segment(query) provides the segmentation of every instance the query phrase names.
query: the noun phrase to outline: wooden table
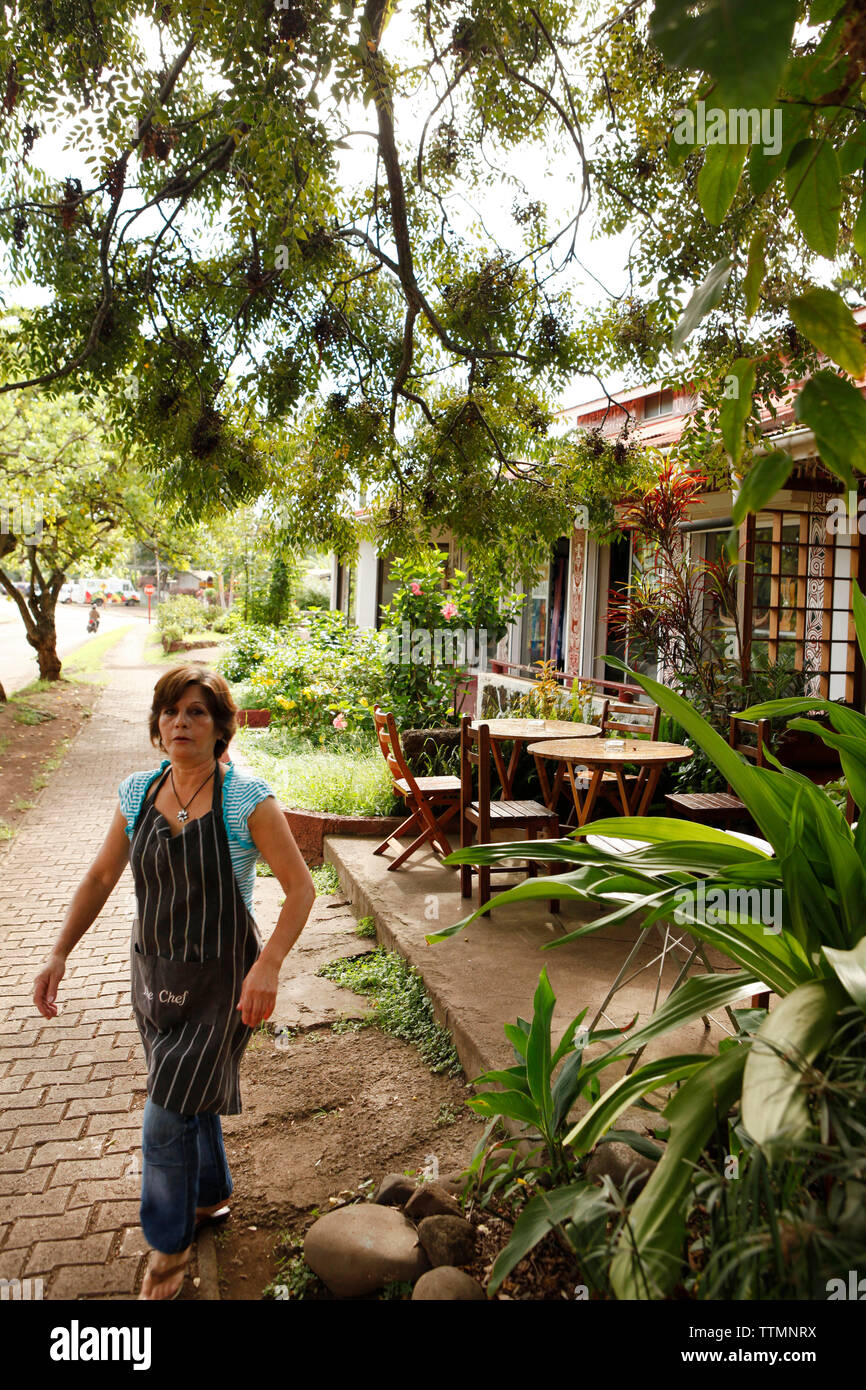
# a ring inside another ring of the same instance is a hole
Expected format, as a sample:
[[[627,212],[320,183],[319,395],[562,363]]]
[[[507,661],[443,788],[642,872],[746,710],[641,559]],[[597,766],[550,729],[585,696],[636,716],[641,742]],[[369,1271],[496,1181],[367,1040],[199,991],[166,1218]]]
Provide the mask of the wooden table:
[[[540,741],[568,738],[579,739],[596,737],[602,733],[600,726],[561,720],[539,720],[511,718],[473,720],[472,728],[477,729],[482,722],[487,724],[490,735],[492,754],[502,786],[501,800],[512,799],[513,780],[524,745],[531,740]],[[564,765],[557,769],[553,791],[549,785],[546,771],[537,757],[536,766],[538,770],[545,802],[549,809],[555,809],[564,774]],[[514,746],[506,766],[500,743],[513,742]]]
[[[582,827],[591,817],[605,771],[614,772],[624,815],[644,815],[650,805],[663,767],[672,762],[685,761],[693,756],[693,750],[683,745],[644,739],[625,739],[618,748],[616,740],[594,739],[552,739],[530,745],[528,750],[537,760],[549,758],[559,761],[558,777],[565,766],[570,781],[578,823]],[[629,793],[623,773],[624,766],[637,765],[639,772],[634,788]],[[587,787],[581,788],[575,773],[575,766],[586,766],[591,773]],[[581,799],[581,790],[586,791]]]

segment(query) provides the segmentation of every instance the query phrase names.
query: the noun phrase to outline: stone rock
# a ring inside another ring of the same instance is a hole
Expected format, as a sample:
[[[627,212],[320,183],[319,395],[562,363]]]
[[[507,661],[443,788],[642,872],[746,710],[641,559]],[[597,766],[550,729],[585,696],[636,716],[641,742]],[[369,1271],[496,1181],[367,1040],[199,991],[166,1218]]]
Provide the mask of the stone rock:
[[[422,1220],[418,1228],[419,1239],[433,1267],[462,1265],[470,1262],[474,1256],[475,1250],[476,1234],[470,1223],[463,1218],[450,1215],[433,1215]]]
[[[446,1300],[475,1301],[486,1301],[486,1296],[481,1286],[463,1270],[449,1266],[440,1266],[423,1274],[415,1284],[412,1295],[412,1301]]]
[[[304,1257],[310,1267],[336,1296],[344,1298],[358,1297],[371,1293],[394,1280],[413,1283],[429,1266],[425,1252],[420,1245],[416,1229],[398,1210],[374,1203],[364,1202],[350,1205],[325,1214],[316,1221],[307,1233],[304,1244]]]
[[[636,1195],[645,1185],[657,1165],[651,1160],[639,1154],[628,1145],[624,1143],[614,1141],[598,1145],[588,1160],[585,1171],[587,1178],[592,1179],[608,1176],[617,1189],[622,1189],[628,1181],[630,1195]]]
[[[389,1173],[382,1178],[375,1196],[375,1202],[384,1205],[403,1207],[410,1198],[416,1189],[416,1182],[411,1178],[401,1173]]]
[[[456,1197],[462,1193],[466,1182],[461,1178],[460,1173],[456,1173],[445,1175],[440,1174],[436,1182],[448,1192]]]
[[[419,1222],[428,1216],[443,1215],[462,1217],[460,1205],[446,1188],[434,1181],[421,1184],[411,1196],[404,1209],[405,1215],[414,1221]]]

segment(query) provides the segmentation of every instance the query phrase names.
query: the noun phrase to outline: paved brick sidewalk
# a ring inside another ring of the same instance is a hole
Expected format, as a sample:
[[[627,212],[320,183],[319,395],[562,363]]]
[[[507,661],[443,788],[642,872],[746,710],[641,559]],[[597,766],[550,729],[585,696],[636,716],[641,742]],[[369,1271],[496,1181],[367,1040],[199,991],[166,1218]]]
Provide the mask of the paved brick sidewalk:
[[[56,934],[75,886],[102,840],[115,807],[118,783],[131,771],[156,764],[157,754],[148,741],[145,715],[158,669],[140,659],[145,627],[137,625],[108,656],[112,677],[90,718],[0,860],[0,1278],[42,1277],[46,1299],[133,1297],[139,1285],[146,1246],[138,1225],[140,1114],[145,1099],[142,1051],[129,1004],[128,945],[133,903],[132,882],[127,870],[102,914],[72,954],[59,996],[60,1014],[46,1022],[31,1005],[32,979]]]

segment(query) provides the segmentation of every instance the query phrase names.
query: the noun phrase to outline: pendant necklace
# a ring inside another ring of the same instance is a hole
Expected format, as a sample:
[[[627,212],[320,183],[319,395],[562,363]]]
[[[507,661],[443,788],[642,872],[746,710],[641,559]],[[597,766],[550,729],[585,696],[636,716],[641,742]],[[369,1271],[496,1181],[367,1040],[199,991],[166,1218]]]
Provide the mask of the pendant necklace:
[[[170,778],[173,792],[180,808],[177,813],[177,821],[184,824],[189,818],[187,808],[198,793],[214,775],[213,770],[208,776],[200,785],[189,799],[185,805],[181,805],[180,800],[175,787],[172,768],[170,772]]]

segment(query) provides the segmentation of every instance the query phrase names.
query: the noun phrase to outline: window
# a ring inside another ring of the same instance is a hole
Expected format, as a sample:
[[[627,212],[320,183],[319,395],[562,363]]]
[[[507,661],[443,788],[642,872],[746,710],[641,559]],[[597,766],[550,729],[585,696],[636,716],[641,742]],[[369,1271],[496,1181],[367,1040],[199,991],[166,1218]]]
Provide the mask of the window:
[[[542,577],[531,587],[529,578],[523,583],[527,596],[522,612],[520,665],[528,666],[552,658],[557,671],[563,671],[566,646],[566,612],[568,600],[570,542],[568,537],[561,537],[554,546],[552,562],[545,567]]]
[[[649,419],[673,413],[673,390],[664,390],[647,396],[644,400],[644,418]]]
[[[355,566],[338,564],[336,606],[337,610],[345,614],[347,619],[347,625],[351,626],[355,623],[357,575]]]
[[[385,620],[382,611],[383,607],[390,604],[393,598],[397,587],[396,583],[390,577],[393,556],[388,555],[379,557],[377,563],[377,593],[376,626],[381,629]]]
[[[543,577],[530,589],[526,580],[527,597],[523,606],[522,618],[520,665],[530,666],[545,659],[550,579],[550,565],[544,569]]]

